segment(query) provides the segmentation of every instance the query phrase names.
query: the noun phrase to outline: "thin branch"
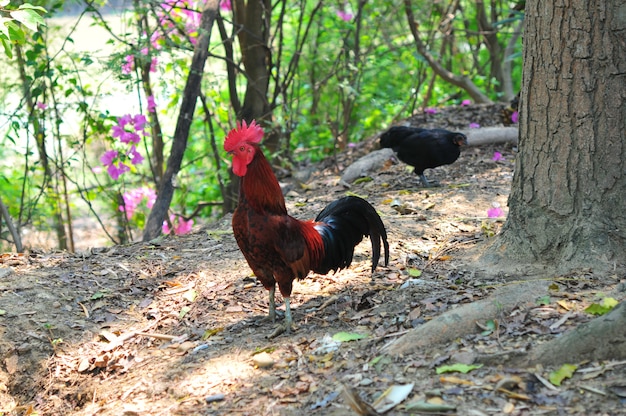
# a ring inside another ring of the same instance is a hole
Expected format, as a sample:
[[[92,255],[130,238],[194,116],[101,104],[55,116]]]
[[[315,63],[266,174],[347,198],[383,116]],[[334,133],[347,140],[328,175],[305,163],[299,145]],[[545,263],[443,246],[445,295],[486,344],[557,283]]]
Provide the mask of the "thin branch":
[[[11,217],[7,208],[2,201],[0,197],[0,211],[5,220],[8,228],[12,236],[16,249],[17,253],[23,253],[23,247],[20,235],[14,225]]]
[[[469,94],[476,103],[487,104],[493,103],[468,77],[457,75],[449,71],[427,51],[426,45],[422,41],[419,35],[418,28],[418,24],[415,19],[413,13],[413,6],[411,0],[404,0],[405,7],[405,11],[410,29],[414,39],[417,50],[427,61],[435,73],[447,82],[463,89]]]

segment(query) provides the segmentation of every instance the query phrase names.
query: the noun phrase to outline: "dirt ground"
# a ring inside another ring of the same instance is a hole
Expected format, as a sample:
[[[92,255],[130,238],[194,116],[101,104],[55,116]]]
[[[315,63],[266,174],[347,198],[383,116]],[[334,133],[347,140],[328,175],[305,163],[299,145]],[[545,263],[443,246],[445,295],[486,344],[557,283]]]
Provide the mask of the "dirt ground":
[[[466,373],[437,373],[445,364],[472,363],[478,354],[500,354],[541,343],[593,318],[583,309],[603,295],[623,298],[624,270],[602,277],[585,270],[570,276],[544,276],[560,289],[545,294],[533,308],[519,308],[493,322],[477,322],[475,333],[441,345],[399,357],[385,355],[383,346],[446,311],[487,296],[497,287],[524,279],[525,275],[506,275],[476,268],[472,261],[477,251],[485,250],[504,220],[516,153],[510,144],[465,148],[457,163],[425,172],[442,186],[424,190],[404,164],[391,165],[348,190],[337,184],[342,167],[374,148],[372,139],[317,167],[303,188],[288,177],[280,179],[288,186],[287,202],[291,215],[302,219],[313,218],[327,203],[349,192],[365,197],[378,209],[389,233],[391,263],[371,274],[369,240],[359,245],[351,268],[332,275],[313,275],[294,284],[292,303],[297,332],[267,339],[274,325],[260,320],[267,314],[267,292],[255,281],[234,240],[229,218],[195,228],[192,233],[145,243],[93,249],[74,254],[33,250],[23,256],[8,252],[0,256],[0,415],[354,415],[343,392],[346,387],[370,405],[392,386],[407,386],[408,396],[385,415],[423,414],[425,408],[436,414],[481,415],[613,415],[626,413],[626,362],[585,362],[558,387],[548,381],[554,368],[511,368],[485,365]],[[500,124],[500,108],[471,106],[413,118],[413,123],[462,129],[474,121],[484,126]],[[486,211],[496,203],[503,207],[504,217],[488,219]],[[332,337],[342,332],[363,335],[362,339],[338,342]],[[495,151],[502,153],[503,160],[493,161]]]

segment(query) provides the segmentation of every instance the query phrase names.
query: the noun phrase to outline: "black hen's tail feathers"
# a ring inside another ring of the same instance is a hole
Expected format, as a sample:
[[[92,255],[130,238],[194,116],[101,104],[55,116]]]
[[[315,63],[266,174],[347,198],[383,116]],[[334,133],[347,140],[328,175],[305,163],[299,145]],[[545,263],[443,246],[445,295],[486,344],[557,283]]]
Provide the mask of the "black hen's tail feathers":
[[[383,223],[376,211],[368,202],[361,198],[352,196],[348,196],[335,201],[330,204],[319,213],[315,220],[319,223],[315,227],[321,236],[324,244],[325,256],[313,271],[320,274],[325,274],[332,270],[336,270],[349,267],[353,257],[354,247],[366,236],[370,237],[372,248],[372,273],[378,265],[381,252],[381,240],[382,240],[385,253],[385,266],[389,260],[389,248],[386,231]]]

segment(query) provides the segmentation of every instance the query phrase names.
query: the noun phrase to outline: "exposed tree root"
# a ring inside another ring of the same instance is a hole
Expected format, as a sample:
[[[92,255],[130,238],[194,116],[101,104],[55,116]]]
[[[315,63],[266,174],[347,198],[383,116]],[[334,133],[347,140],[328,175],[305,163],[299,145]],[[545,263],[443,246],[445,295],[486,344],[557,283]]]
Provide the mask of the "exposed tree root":
[[[482,322],[502,316],[521,306],[530,307],[534,305],[537,298],[545,294],[547,290],[547,282],[534,280],[529,282],[513,283],[505,287],[486,299],[461,306],[447,312],[411,331],[399,338],[386,345],[382,350],[393,355],[400,355],[407,354],[421,348],[445,344],[457,338],[479,330],[475,322]]]
[[[539,363],[552,366],[567,363],[575,364],[587,360],[593,361],[614,360],[626,360],[626,306],[622,302],[608,314],[600,317],[581,325],[565,334],[550,341],[539,345],[524,356],[512,357],[509,363],[521,367],[527,367]]]

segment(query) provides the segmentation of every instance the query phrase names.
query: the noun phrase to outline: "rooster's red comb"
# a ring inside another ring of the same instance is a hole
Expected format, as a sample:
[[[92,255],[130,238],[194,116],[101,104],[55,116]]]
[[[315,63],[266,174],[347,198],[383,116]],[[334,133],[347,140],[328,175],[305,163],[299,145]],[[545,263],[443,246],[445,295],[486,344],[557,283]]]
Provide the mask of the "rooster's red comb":
[[[264,133],[262,128],[257,124],[255,120],[252,120],[249,125],[245,121],[237,122],[237,127],[229,132],[226,137],[224,143],[224,149],[228,152],[233,151],[241,142],[254,143],[260,143]]]

